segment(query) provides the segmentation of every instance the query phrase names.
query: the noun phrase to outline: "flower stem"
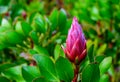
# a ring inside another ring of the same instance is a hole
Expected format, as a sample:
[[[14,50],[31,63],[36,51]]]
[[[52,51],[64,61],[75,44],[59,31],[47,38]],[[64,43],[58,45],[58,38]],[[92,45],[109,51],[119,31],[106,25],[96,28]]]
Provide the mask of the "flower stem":
[[[79,70],[79,65],[75,65],[74,73],[74,77],[72,81],[73,82],[77,82]]]

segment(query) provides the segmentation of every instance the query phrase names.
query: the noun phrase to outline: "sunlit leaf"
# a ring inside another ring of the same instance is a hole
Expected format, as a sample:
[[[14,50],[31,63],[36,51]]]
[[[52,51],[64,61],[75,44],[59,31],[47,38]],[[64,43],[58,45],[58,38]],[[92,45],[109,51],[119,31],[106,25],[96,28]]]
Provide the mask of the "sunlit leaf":
[[[110,67],[112,63],[112,57],[108,57],[104,58],[104,60],[100,63],[99,67],[100,69],[100,73],[103,74],[108,71],[108,70]]]
[[[48,56],[42,55],[34,55],[35,61],[36,59],[37,64],[39,67],[41,74],[42,75],[48,80],[51,81],[55,81],[59,82],[58,76],[56,72],[55,66],[53,62]]]
[[[62,57],[59,57],[55,64],[56,68],[58,74],[60,79],[63,81],[68,82],[72,81],[74,75],[74,71],[71,63],[66,59]]]
[[[100,76],[99,66],[96,64],[90,64],[83,70],[82,75],[82,82],[99,82]]]
[[[24,79],[28,82],[32,82],[33,79],[40,76],[40,72],[37,67],[31,66],[24,66],[22,69],[22,75]]]

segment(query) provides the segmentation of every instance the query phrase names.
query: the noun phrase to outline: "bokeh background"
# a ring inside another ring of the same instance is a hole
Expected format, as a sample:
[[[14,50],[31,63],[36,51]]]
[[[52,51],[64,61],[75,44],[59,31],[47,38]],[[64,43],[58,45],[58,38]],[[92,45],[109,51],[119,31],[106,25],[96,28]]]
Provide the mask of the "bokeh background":
[[[19,80],[23,79],[21,75],[20,76],[21,70],[20,66],[27,64],[28,65],[35,65],[35,63],[32,58],[32,54],[38,53],[48,55],[53,58],[56,59],[58,58],[58,55],[65,56],[60,46],[65,43],[68,31],[72,22],[72,19],[74,16],[77,17],[83,29],[85,36],[87,40],[87,47],[89,50],[89,46],[94,43],[95,45],[94,55],[96,59],[100,60],[104,58],[104,57],[111,56],[112,58],[112,64],[110,68],[106,74],[107,80],[104,82],[120,82],[120,0],[0,0],[0,76],[2,77],[3,75],[8,78],[14,80]],[[5,70],[8,69],[7,71]]]

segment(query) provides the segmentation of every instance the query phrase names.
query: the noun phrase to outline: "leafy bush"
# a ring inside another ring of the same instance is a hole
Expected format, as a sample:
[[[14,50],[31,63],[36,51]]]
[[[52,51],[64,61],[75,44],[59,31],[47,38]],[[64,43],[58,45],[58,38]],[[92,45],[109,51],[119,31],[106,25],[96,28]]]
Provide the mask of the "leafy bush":
[[[83,82],[120,82],[120,56],[119,58],[120,50],[120,22],[119,24],[120,18],[120,1],[118,0],[75,0],[77,1],[71,0],[41,0],[0,0],[0,82],[28,82],[72,82],[75,77],[74,72],[75,67],[74,63],[69,61],[61,47],[61,45],[65,45],[66,38],[69,30],[71,26],[73,17],[76,16],[78,20],[82,27],[87,43],[86,42],[87,48],[87,57],[80,63],[79,68],[79,72],[77,80]]]

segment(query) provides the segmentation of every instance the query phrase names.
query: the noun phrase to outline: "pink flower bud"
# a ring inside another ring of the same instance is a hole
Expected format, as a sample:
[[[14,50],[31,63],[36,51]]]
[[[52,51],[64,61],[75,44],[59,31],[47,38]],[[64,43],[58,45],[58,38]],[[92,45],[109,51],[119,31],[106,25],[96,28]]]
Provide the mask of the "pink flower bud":
[[[66,47],[65,49],[62,45],[62,50],[63,48],[64,52],[70,61],[76,63],[74,64],[79,64],[86,56],[87,52],[86,54],[87,50],[86,52],[86,40],[83,33],[82,29],[79,23],[78,22],[77,18],[75,17],[74,16],[73,21],[71,27],[69,30],[69,31],[66,42]]]

